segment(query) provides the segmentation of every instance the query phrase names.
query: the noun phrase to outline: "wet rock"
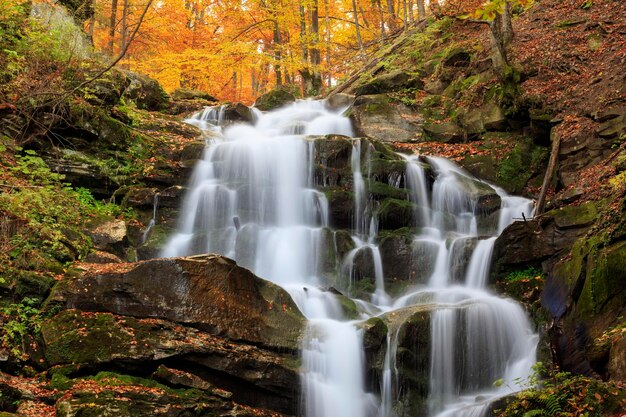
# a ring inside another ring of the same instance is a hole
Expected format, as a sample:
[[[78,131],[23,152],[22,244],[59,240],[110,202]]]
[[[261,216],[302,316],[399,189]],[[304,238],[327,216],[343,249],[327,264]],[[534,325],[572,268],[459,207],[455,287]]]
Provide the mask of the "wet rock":
[[[255,102],[255,107],[262,111],[267,111],[278,108],[295,101],[295,96],[291,93],[283,89],[278,88],[264,94],[258,98]]]
[[[398,415],[423,415],[428,412],[427,401],[429,390],[430,357],[431,349],[430,334],[431,312],[433,305],[418,305],[386,313],[381,317],[388,327],[391,335],[397,334],[396,365],[400,396],[399,400],[395,405],[395,410]]]
[[[155,196],[158,192],[156,188],[140,187],[131,187],[126,193],[123,200],[123,205],[137,208],[142,208],[144,209],[153,207],[155,198]]]
[[[100,273],[97,269],[85,271],[80,277],[63,279],[54,289],[49,299],[49,304],[89,311],[107,311],[116,314],[165,319],[187,324],[235,340],[245,340],[251,343],[278,349],[298,350],[298,342],[304,319],[288,294],[281,288],[257,277],[247,270],[237,266],[232,260],[216,255],[200,255],[186,258],[158,259],[132,264],[123,264],[119,268]]]
[[[351,229],[354,221],[354,191],[347,191],[343,188],[335,187],[328,187],[323,190],[329,203],[329,209],[330,223],[331,227],[339,229]]]
[[[357,97],[352,107],[350,116],[355,128],[357,135],[369,137],[383,142],[388,141],[406,142],[419,141],[423,135],[422,125],[423,121],[422,117],[414,110],[403,104],[394,102],[387,94],[377,94],[375,95],[365,95]]]
[[[247,106],[241,103],[230,103],[225,105],[224,110],[224,117],[227,122],[252,122],[254,119],[251,109]]]
[[[367,381],[376,381],[377,377],[380,378],[384,364],[387,336],[389,331],[385,322],[380,317],[373,317],[356,325],[363,330],[363,347],[365,352],[368,375]],[[372,389],[379,389],[377,386]]]
[[[414,88],[422,89],[423,85],[423,81],[417,76],[401,71],[396,71],[376,77],[371,81],[356,88],[354,94],[357,96],[379,94],[394,92]]]
[[[424,284],[431,274],[434,266],[434,261],[438,250],[438,246],[435,242],[421,241],[414,241],[414,235],[411,229],[401,229],[392,233],[385,233],[380,242],[379,247],[381,254],[385,276],[385,283],[388,288],[388,292],[396,295],[411,285],[420,284]]]
[[[351,105],[355,101],[355,96],[348,94],[343,93],[339,93],[331,96],[327,99],[326,104],[329,109],[334,110],[345,108]]]
[[[199,140],[186,144],[185,145],[181,153],[180,158],[181,161],[196,161],[202,159],[203,154],[207,146],[207,142],[203,140]]]
[[[379,226],[381,230],[393,230],[413,226],[414,222],[414,214],[416,210],[415,204],[409,201],[391,198],[388,198],[382,201],[378,210]]]
[[[158,192],[158,206],[160,207],[177,208],[181,207],[182,200],[187,189],[185,186],[175,185],[170,187],[163,189]]]
[[[449,249],[450,251],[450,278],[452,282],[463,284],[465,281],[465,277],[472,254],[478,242],[478,238],[460,238],[454,240],[451,244]]]

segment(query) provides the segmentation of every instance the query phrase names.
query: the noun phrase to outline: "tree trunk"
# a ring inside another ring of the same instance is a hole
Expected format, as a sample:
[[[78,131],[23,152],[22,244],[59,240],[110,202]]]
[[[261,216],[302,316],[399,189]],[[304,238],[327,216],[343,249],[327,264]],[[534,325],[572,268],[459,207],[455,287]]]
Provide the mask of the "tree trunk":
[[[387,9],[389,16],[389,20],[388,25],[391,32],[394,32],[396,28],[396,15],[395,13],[393,0],[387,0]]]
[[[551,184],[556,171],[560,147],[560,135],[556,133],[553,128],[551,134],[552,146],[548,165],[536,206],[534,215],[537,216],[543,213],[545,208],[545,202],[548,189]]]
[[[332,82],[331,59],[331,38],[329,18],[328,0],[324,0],[325,14],[326,43],[326,47],[327,69],[328,72],[327,77],[327,85],[330,89]]]
[[[107,48],[108,51],[112,56],[114,52],[114,44],[115,32],[117,21],[117,14],[118,0],[112,0],[111,7],[111,12],[109,22],[109,36]]]
[[[312,85],[309,94],[315,95],[320,92],[322,85],[322,80],[320,70],[321,56],[319,46],[319,21],[318,2],[317,0],[313,0],[311,7],[311,19],[309,28],[311,45],[310,53],[310,57],[312,76]]]
[[[381,0],[376,0],[376,5],[379,16],[380,29],[381,33],[381,43],[384,38],[385,36],[385,26],[384,15],[382,7]]]
[[[282,80],[281,64],[282,58],[281,44],[282,42],[281,38],[280,29],[277,21],[275,21],[274,24],[273,45],[274,49],[274,61],[275,59],[274,67],[276,83],[276,87],[281,87],[283,83]]]
[[[405,30],[408,26],[408,15],[407,0],[402,0],[403,14],[403,18],[404,28]]]
[[[356,33],[357,40],[360,53],[360,57],[363,62],[367,61],[366,60],[363,44],[360,31],[360,27],[358,17],[357,0],[352,0],[353,11],[354,21]]]
[[[512,24],[511,13],[511,4],[507,0],[505,7],[503,11],[501,23],[502,27],[501,27],[503,43],[505,47],[508,46],[513,39],[514,35]]]
[[[424,19],[425,17],[425,0],[417,0],[418,18],[419,19]]]
[[[128,22],[129,4],[129,0],[123,0],[122,20],[121,23],[122,27],[121,28],[121,41],[122,49],[126,47],[128,39]]]

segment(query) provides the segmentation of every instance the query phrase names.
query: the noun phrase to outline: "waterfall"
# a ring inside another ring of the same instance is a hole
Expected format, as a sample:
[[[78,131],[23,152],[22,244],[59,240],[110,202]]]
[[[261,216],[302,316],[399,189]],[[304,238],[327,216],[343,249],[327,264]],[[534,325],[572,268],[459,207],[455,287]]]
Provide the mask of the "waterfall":
[[[273,281],[289,292],[308,321],[301,343],[301,413],[308,417],[401,417],[396,407],[399,394],[397,360],[399,328],[390,328],[378,388],[367,382],[362,320],[396,312],[409,307],[422,306],[430,315],[430,355],[428,407],[431,416],[480,416],[491,401],[506,392],[491,386],[497,378],[509,383],[528,376],[535,357],[536,338],[520,305],[492,294],[487,289],[491,253],[497,234],[514,219],[531,216],[532,203],[472,177],[457,165],[442,158],[404,157],[406,172],[389,176],[388,183],[397,188],[403,183],[413,210],[413,244],[435,248],[433,255],[417,259],[424,270],[432,272],[421,285],[409,285],[405,293],[389,295],[380,243],[377,203],[370,192],[375,150],[370,141],[349,138],[353,213],[350,235],[354,246],[337,260],[339,280],[347,282],[342,289],[349,294],[357,278],[355,260],[363,257],[372,265],[369,278],[374,287],[365,299],[355,299],[361,320],[347,319],[336,294],[322,289],[334,285],[320,269],[331,250],[338,256],[337,240],[330,226],[331,207],[326,195],[315,186],[326,186],[326,178],[315,184],[314,166],[319,163],[314,144],[306,135],[353,135],[349,120],[320,101],[301,101],[267,113],[256,111],[254,124],[225,124],[224,107],[207,109],[189,121],[211,133],[204,156],[195,169],[181,209],[177,233],[170,238],[161,255],[168,258],[212,251],[232,258],[261,277]],[[499,208],[485,207],[485,195],[500,202]],[[495,218],[493,226],[484,223],[488,217]]]

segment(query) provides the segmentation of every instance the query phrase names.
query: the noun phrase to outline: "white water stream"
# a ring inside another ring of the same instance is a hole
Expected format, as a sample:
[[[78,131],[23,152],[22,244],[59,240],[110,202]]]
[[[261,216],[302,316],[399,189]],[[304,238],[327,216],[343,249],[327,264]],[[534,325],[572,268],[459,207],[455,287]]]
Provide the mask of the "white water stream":
[[[396,417],[397,377],[396,360],[397,332],[387,336],[387,347],[379,392],[367,392],[363,335],[356,322],[346,319],[337,296],[320,288],[329,287],[319,269],[325,255],[329,221],[329,206],[325,195],[315,188],[313,170],[316,161],[314,141],[306,139],[307,135],[339,134],[352,137],[350,121],[338,112],[329,111],[320,101],[301,101],[268,113],[255,112],[255,124],[234,124],[221,130],[223,111],[211,108],[193,118],[191,122],[214,133],[203,158],[195,170],[182,209],[177,234],[173,236],[162,253],[165,258],[213,251],[230,257],[257,274],[282,286],[290,293],[308,321],[302,344],[302,414],[308,417]],[[371,143],[354,139],[351,158],[354,193],[354,213],[352,235],[355,248],[340,262],[351,280],[356,254],[366,250],[374,267],[375,289],[368,300],[356,300],[363,318],[420,303],[425,293],[431,294],[429,303],[434,305],[431,315],[431,350],[429,414],[433,416],[481,416],[490,400],[506,393],[503,389],[491,388],[497,378],[512,386],[517,378],[527,378],[535,359],[536,341],[523,310],[515,302],[496,296],[485,289],[489,271],[489,263],[496,235],[515,218],[530,217],[532,205],[526,199],[508,196],[502,191],[472,178],[455,164],[442,158],[419,159],[415,156],[406,157],[406,191],[415,206],[416,232],[415,241],[438,246],[436,257],[419,259],[424,265],[433,264],[432,274],[427,284],[394,298],[387,293],[381,253],[379,249],[377,207],[366,188],[370,175]],[[480,226],[476,187],[491,189],[502,199],[501,209],[491,226]],[[453,282],[451,265],[459,255],[456,247],[470,239],[475,246],[461,282]],[[425,168],[432,170],[433,185],[428,184]],[[399,188],[402,178],[395,178],[392,185]]]

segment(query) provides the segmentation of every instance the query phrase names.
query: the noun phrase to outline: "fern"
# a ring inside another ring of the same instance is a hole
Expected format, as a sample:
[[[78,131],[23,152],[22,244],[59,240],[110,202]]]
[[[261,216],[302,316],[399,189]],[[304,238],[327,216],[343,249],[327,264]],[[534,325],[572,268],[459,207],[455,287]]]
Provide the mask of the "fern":
[[[524,413],[523,417],[540,417],[547,416],[546,412],[544,410],[540,409],[534,409]]]
[[[547,398],[542,402],[544,402],[545,408],[546,411],[548,416],[556,416],[557,414],[562,412],[562,409],[560,404],[559,397],[558,397],[553,394],[551,394],[547,396]]]

